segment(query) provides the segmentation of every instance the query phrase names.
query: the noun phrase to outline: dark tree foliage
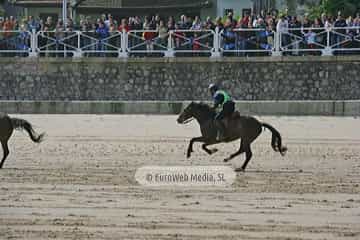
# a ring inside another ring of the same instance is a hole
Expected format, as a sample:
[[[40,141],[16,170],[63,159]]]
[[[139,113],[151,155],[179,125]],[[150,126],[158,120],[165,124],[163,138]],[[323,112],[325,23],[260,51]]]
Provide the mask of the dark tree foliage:
[[[324,10],[329,14],[335,15],[340,11],[344,16],[348,16],[355,15],[359,10],[360,12],[360,0],[322,0],[321,6],[322,5]]]

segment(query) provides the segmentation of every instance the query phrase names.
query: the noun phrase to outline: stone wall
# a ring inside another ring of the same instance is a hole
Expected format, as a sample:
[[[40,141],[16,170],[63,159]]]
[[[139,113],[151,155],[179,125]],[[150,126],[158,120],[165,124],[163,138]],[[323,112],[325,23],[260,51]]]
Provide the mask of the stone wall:
[[[360,98],[360,55],[349,57],[300,57],[258,58],[224,58],[218,59],[198,58],[118,59],[85,58],[81,59],[11,58],[0,58],[0,95],[2,100],[168,100],[172,101],[183,100],[209,100],[208,84],[214,82],[218,83],[226,89],[238,100],[351,100]]]

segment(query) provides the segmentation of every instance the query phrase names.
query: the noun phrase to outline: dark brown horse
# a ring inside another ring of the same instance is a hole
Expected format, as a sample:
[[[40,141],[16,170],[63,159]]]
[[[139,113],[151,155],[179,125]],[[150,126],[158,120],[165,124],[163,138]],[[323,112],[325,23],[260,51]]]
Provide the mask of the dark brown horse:
[[[27,131],[30,137],[33,142],[39,143],[43,140],[44,134],[45,133],[43,133],[39,135],[34,131],[32,125],[27,121],[22,119],[9,117],[7,114],[1,113],[0,114],[0,140],[3,150],[3,157],[0,164],[0,169],[2,168],[5,161],[9,153],[8,145],[8,141],[12,134],[14,129],[18,130],[22,130],[23,129]]]
[[[272,133],[271,145],[274,150],[284,156],[287,150],[286,146],[282,146],[282,139],[280,133],[272,126],[266,123],[262,123],[253,117],[249,116],[242,116],[236,111],[233,116],[226,122],[226,138],[223,142],[230,142],[239,139],[241,139],[240,147],[238,151],[232,154],[224,160],[226,162],[245,152],[246,156],[246,159],[241,168],[236,170],[244,171],[252,156],[251,143],[259,136],[262,131],[262,127],[269,129]],[[185,108],[176,121],[181,124],[185,124],[189,122],[193,119],[196,119],[200,126],[202,136],[200,137],[192,138],[188,147],[187,156],[189,158],[193,149],[193,142],[203,142],[202,149],[209,154],[212,154],[218,151],[217,149],[209,149],[207,146],[219,143],[216,139],[217,133],[217,129],[213,119],[216,113],[214,109],[203,103],[198,103],[192,102]]]

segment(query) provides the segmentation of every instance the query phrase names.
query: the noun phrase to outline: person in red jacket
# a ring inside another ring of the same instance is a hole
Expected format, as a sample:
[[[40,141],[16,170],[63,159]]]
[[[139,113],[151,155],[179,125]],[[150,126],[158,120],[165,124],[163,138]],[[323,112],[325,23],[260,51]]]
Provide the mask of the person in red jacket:
[[[145,25],[145,30],[149,30],[150,31],[146,31],[143,33],[143,37],[146,42],[146,48],[148,52],[150,52],[154,50],[154,44],[153,39],[156,38],[156,32],[152,31],[151,30],[150,24],[146,24],[148,25]]]
[[[122,31],[129,32],[131,30],[129,24],[128,26],[127,18],[126,20],[125,18],[121,20],[121,24],[119,25],[118,30],[120,32],[124,32]]]

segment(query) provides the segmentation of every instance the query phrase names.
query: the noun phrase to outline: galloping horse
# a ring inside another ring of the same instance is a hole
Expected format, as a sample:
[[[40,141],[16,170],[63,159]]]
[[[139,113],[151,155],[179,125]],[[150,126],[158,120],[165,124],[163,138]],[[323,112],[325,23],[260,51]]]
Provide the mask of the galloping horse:
[[[262,127],[269,129],[272,133],[271,145],[274,150],[284,156],[288,148],[282,145],[282,139],[280,133],[272,126],[266,123],[262,123],[253,117],[249,116],[242,116],[236,111],[233,116],[228,120],[226,129],[226,138],[223,142],[230,142],[239,139],[241,139],[240,147],[238,151],[232,154],[224,160],[226,162],[245,152],[246,156],[246,159],[241,168],[236,170],[244,171],[252,156],[251,143],[259,136],[262,131]],[[206,104],[191,102],[183,111],[176,121],[181,124],[185,124],[191,121],[192,119],[196,119],[200,126],[202,136],[200,137],[192,138],[188,147],[187,154],[188,159],[191,155],[193,151],[193,142],[203,142],[202,149],[210,155],[218,151],[217,149],[209,149],[207,146],[222,142],[216,140],[217,132],[216,126],[214,122],[215,110]]]
[[[3,150],[3,157],[0,164],[0,169],[2,168],[5,161],[9,153],[8,144],[7,146],[8,141],[12,134],[14,129],[19,130],[25,129],[28,133],[30,137],[33,142],[39,143],[43,140],[44,134],[45,133],[43,133],[39,135],[34,131],[31,124],[27,121],[22,119],[16,118],[10,118],[7,114],[1,113],[0,114],[0,140]]]

